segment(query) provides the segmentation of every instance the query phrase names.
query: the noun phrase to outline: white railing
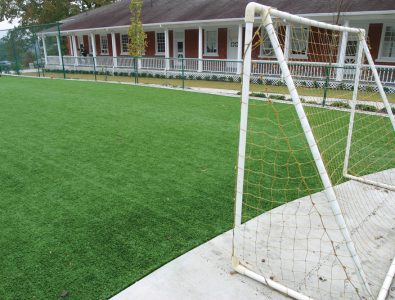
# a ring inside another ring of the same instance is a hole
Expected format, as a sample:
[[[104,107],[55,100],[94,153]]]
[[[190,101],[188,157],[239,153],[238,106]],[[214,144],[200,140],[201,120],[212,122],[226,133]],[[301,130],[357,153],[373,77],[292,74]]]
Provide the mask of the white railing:
[[[94,58],[90,56],[85,56],[87,57],[78,57],[77,59],[77,63],[76,61],[77,66],[79,66],[88,67],[93,66],[94,62]]]
[[[96,59],[96,66],[98,67],[113,68],[114,62],[113,57],[109,56],[97,56]]]
[[[141,61],[141,68],[147,70],[164,70],[166,66],[166,62],[164,58],[154,58],[148,57],[150,58],[142,58]]]
[[[73,56],[63,56],[63,62],[65,66],[74,66],[76,61],[75,57]]]
[[[79,67],[91,67],[92,69],[95,61],[95,68],[118,69],[123,69],[131,71],[137,68],[143,71],[171,71],[198,72],[201,66],[201,72],[205,73],[222,74],[227,75],[240,73],[242,62],[238,61],[226,60],[204,59],[201,60],[193,58],[180,59],[174,58],[166,59],[162,57],[143,57],[135,60],[131,57],[125,56],[120,56],[116,58],[109,56],[98,56],[94,61],[93,57],[84,57],[64,56],[63,59],[65,67],[72,67],[75,69]],[[343,80],[352,81],[354,77],[355,64],[347,64],[341,69],[337,63],[332,64],[317,62],[291,61],[288,63],[292,75],[297,79],[302,80],[327,80],[334,81],[339,78],[339,72],[341,72]],[[278,63],[275,61],[252,60],[252,75],[277,78],[282,77]],[[395,84],[395,66],[389,66],[377,65],[376,67],[383,84]],[[361,77],[362,81],[369,82],[373,81],[372,73],[368,67],[364,65],[362,68]],[[59,56],[48,56],[48,66],[60,65]]]
[[[60,64],[59,60],[59,56],[48,56],[47,59],[48,65],[58,65]]]

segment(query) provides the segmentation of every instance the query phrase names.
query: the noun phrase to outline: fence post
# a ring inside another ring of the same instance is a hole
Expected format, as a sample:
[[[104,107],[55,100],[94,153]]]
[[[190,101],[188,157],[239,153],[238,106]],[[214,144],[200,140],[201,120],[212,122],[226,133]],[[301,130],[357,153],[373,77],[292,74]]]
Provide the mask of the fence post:
[[[182,56],[181,60],[182,64],[182,89],[186,88],[185,87],[185,78],[184,63],[184,59]]]
[[[17,56],[15,43],[14,30],[11,30],[11,44],[14,58],[15,64],[15,70],[17,75],[19,75],[20,74],[19,69],[19,64]]]
[[[324,93],[322,105],[324,107],[326,102],[328,86],[329,86],[329,80],[330,66],[325,66],[325,74],[326,76],[324,88]]]
[[[138,57],[134,56],[133,59],[133,63],[134,83],[137,84],[138,82]]]
[[[35,33],[34,34],[33,36],[35,41],[36,41],[36,45],[34,47],[36,60],[36,64],[38,77],[42,77],[40,75],[40,68],[38,56],[37,49],[39,46],[37,37]]]
[[[97,81],[97,77],[96,64],[96,59],[94,56],[92,59],[93,63],[94,75],[95,81]]]
[[[56,22],[57,28],[57,36],[59,43],[59,55],[61,59],[62,68],[63,74],[64,79],[66,79],[66,76],[64,62],[63,54],[61,42],[60,27],[60,22]]]

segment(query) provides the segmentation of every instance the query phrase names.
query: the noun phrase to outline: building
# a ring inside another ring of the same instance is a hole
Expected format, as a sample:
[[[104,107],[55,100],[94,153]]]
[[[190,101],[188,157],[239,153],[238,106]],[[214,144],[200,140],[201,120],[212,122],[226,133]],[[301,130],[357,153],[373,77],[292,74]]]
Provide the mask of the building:
[[[143,23],[147,36],[148,45],[143,59],[139,60],[138,67],[149,71],[178,69],[180,65],[178,58],[184,58],[183,67],[188,72],[202,73],[207,72],[218,72],[226,74],[240,74],[242,54],[244,9],[249,0],[143,0]],[[131,68],[132,60],[128,54],[128,28],[130,23],[129,0],[121,1],[63,20],[60,28],[62,37],[67,38],[67,52],[63,60],[67,68],[84,68],[93,60],[98,67],[106,67],[114,70]],[[366,30],[370,42],[371,52],[384,83],[392,85],[395,81],[395,1],[381,0],[344,0],[340,19],[342,25],[362,28]],[[256,1],[280,10],[321,21],[333,23],[338,14],[338,1],[314,0],[269,0],[265,1]],[[335,55],[335,63],[343,64],[355,62],[357,40],[349,39],[342,43],[344,37],[339,39]],[[312,42],[313,36],[303,36],[303,32],[299,32],[300,36],[305,38],[305,42],[295,51],[292,44],[283,45],[289,52],[289,60],[295,55],[300,62],[315,62],[308,54],[308,49]],[[265,42],[261,46],[253,51],[253,59],[270,61],[271,55]],[[46,56],[46,67],[57,67],[61,60],[58,56]],[[344,80],[344,74],[338,72],[334,75],[338,81]],[[85,49],[85,54],[88,59],[81,56],[81,48]],[[313,73],[306,68],[306,76],[311,77]],[[49,36],[57,33],[49,31],[44,34]],[[275,76],[280,74],[269,74]]]

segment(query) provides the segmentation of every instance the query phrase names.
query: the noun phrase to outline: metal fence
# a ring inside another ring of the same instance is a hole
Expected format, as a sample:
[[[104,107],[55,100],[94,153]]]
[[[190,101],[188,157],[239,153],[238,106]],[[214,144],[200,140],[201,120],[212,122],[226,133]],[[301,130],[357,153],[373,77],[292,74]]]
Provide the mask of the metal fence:
[[[61,61],[66,47],[67,40],[60,36],[59,23],[51,23],[53,24],[36,25],[5,30],[0,30],[0,72],[5,73],[10,73],[20,75],[34,73],[38,76],[45,76],[46,66],[50,63],[54,63],[54,61],[50,62],[49,59],[54,56],[58,57],[58,62]],[[42,37],[45,32],[50,30],[58,33],[47,37],[45,41]]]
[[[242,61],[219,59],[176,58],[119,56],[67,55],[70,41],[59,31],[59,23],[25,27],[20,27],[10,30],[0,32],[0,72],[21,75],[46,77],[127,82],[188,88],[217,89],[239,91],[241,86]],[[340,65],[335,63],[329,64],[324,62],[290,61],[289,66],[297,85],[307,88],[336,89],[351,89],[354,81],[355,65],[351,64]],[[252,65],[252,91],[263,92],[267,91],[269,86],[283,86],[283,81],[278,63],[273,60],[253,60]],[[375,66],[388,93],[395,93],[395,66]],[[366,86],[373,85],[373,75],[367,66],[362,67],[361,84]]]

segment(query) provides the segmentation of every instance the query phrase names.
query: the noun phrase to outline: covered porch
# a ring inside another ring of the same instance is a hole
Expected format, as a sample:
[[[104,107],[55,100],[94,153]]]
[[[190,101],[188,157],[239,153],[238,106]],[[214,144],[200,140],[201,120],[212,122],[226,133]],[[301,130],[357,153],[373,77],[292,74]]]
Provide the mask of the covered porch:
[[[130,74],[136,72],[164,76],[184,76],[190,79],[200,79],[221,77],[225,80],[239,81],[242,70],[242,61],[244,37],[244,30],[242,22],[230,22],[212,23],[186,24],[169,26],[153,25],[145,26],[148,44],[143,57],[133,58],[128,55],[128,42],[127,27],[61,32],[61,36],[56,36],[57,47],[58,51],[57,55],[47,55],[45,43],[46,35],[41,35],[44,51],[45,68],[49,70],[58,70],[64,68],[69,71],[104,72],[111,74]],[[339,38],[335,62],[329,62],[311,61],[307,58],[302,60],[293,60],[291,53],[292,47],[290,35],[291,29],[286,26],[283,48],[293,75],[303,85],[309,86],[329,80],[331,85],[350,84],[354,79],[354,74],[356,49],[350,53],[350,46],[354,42],[345,34]],[[281,76],[278,64],[273,57],[265,56],[262,46],[253,52],[252,73],[257,81],[264,79],[276,82],[281,81]],[[395,67],[392,63],[378,62],[377,69],[383,84],[390,87],[395,86]],[[368,84],[374,80],[366,65],[365,71],[361,80]],[[343,25],[356,27],[359,23],[350,23],[347,19]],[[369,33],[369,22],[364,26]],[[306,52],[309,43],[307,39]]]

